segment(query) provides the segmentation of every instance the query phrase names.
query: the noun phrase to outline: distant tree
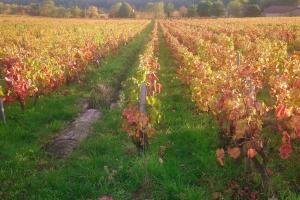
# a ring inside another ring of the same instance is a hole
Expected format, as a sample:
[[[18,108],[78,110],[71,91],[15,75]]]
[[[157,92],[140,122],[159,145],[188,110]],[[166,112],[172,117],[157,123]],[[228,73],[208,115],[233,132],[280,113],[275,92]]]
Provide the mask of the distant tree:
[[[190,17],[194,17],[198,16],[198,11],[196,10],[198,10],[196,6],[190,6],[188,7],[187,16]]]
[[[134,10],[129,4],[125,2],[124,4],[123,2],[120,8],[118,13],[118,17],[125,18],[130,18],[134,17]]]
[[[17,6],[16,4],[9,4],[8,8],[9,6],[9,9],[7,13],[10,14],[19,14],[16,12],[17,8],[16,10]]]
[[[260,4],[261,2],[261,0],[247,0],[249,1],[244,3],[253,4]]]
[[[11,14],[11,5],[9,4],[4,4],[4,14]]]
[[[154,11],[154,17],[157,18],[163,18],[164,16],[164,3],[162,2],[156,2],[158,3],[154,3],[154,9],[153,7]]]
[[[154,13],[154,3],[150,2],[149,2],[145,5],[144,10],[145,12]]]
[[[41,4],[39,10],[40,15],[43,16],[47,16],[49,17],[54,15],[55,9],[56,9],[55,4],[53,0],[44,0]]]
[[[4,14],[9,14],[11,10],[11,8],[10,4],[5,4],[4,2],[4,8],[3,6]]]
[[[28,15],[36,16],[57,17],[82,17],[83,13],[81,9],[77,6],[73,6],[72,8],[60,6],[56,6],[53,0],[42,0],[40,4],[33,3],[21,5],[19,4],[9,4],[1,3],[0,1],[0,13],[7,14],[13,14]],[[97,7],[90,6],[86,11],[84,16],[89,17],[96,17],[100,11]]]
[[[23,9],[22,14],[27,15],[32,15],[30,13],[31,9],[30,5],[27,5],[23,6],[19,6]]]
[[[70,9],[71,16],[77,18],[77,17],[81,17],[82,15],[82,10],[77,6],[75,6]]]
[[[215,0],[212,5],[211,8],[211,15],[217,16],[221,16],[224,15],[225,11],[225,7],[222,1],[220,0]]]
[[[121,6],[122,6],[122,3],[120,2],[113,4],[110,10],[110,14],[109,12],[110,17],[117,17],[119,11]]]
[[[71,9],[67,8],[65,8],[65,12],[63,16],[64,17],[69,18],[73,17],[72,14]]]
[[[187,7],[183,6],[182,5],[179,9],[179,11],[182,17],[186,17],[188,12],[188,11]]]
[[[241,1],[239,0],[231,0],[227,6],[227,7],[229,14],[229,15],[234,16],[242,16],[243,12],[242,14],[243,10],[243,5]]]
[[[267,7],[271,5],[298,5],[300,2],[299,0],[256,0],[256,2],[253,2],[252,0],[248,2],[250,3],[248,4],[257,4],[261,7],[263,7],[261,8]]]
[[[34,16],[38,16],[40,14],[39,11],[39,5],[34,3],[31,3],[29,6],[28,10],[28,14]]]
[[[61,6],[57,7],[55,7],[55,9],[52,14],[53,17],[57,17],[61,18],[66,17],[66,15],[67,9]]]
[[[6,7],[4,3],[0,2],[0,14],[4,14],[4,13],[6,9]]]
[[[106,12],[103,10],[104,9],[99,7],[98,10],[99,15],[102,14],[104,14]]]
[[[55,12],[54,17],[65,18],[69,18],[74,17],[72,14],[72,9],[63,7],[64,6],[59,6],[58,8],[57,6]]]
[[[86,13],[86,17],[93,18],[97,18],[99,16],[98,9],[98,8],[94,6],[90,6],[90,8],[89,6]]]
[[[299,0],[279,0],[279,4],[295,5],[299,4],[300,2]]]
[[[18,14],[20,15],[25,14],[25,6],[20,6],[16,4],[10,4],[10,10],[9,14]]]
[[[213,4],[211,1],[207,0],[201,0],[198,5],[198,15],[201,16],[210,16],[211,14],[211,12]]]
[[[165,12],[168,18],[169,17],[170,17],[172,12],[175,11],[175,7],[173,3],[170,2],[166,4],[168,5],[165,6]]]
[[[248,17],[252,17],[259,16],[261,12],[261,10],[258,4],[246,4],[244,7],[244,16]]]

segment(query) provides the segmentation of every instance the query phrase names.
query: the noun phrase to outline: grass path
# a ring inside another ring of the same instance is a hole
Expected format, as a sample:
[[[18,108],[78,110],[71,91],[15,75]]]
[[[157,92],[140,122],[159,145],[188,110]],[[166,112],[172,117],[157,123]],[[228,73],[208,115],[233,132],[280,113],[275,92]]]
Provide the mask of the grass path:
[[[104,84],[116,88],[120,87],[120,81],[124,80],[128,74],[132,65],[137,60],[138,55],[147,39],[152,26],[149,26],[145,31],[132,40],[125,46],[121,47],[117,52],[104,60],[98,67],[92,65],[83,83],[66,86],[53,94],[42,97],[34,107],[32,102],[28,104],[26,109],[23,113],[17,104],[10,105],[6,109],[8,118],[8,122],[7,126],[0,126],[0,199],[68,199],[67,195],[57,197],[55,192],[51,193],[51,182],[55,181],[55,177],[50,176],[46,178],[47,174],[54,170],[58,169],[64,165],[64,161],[56,161],[49,159],[42,148],[54,134],[74,118],[80,110],[78,105],[80,100],[89,98],[92,87],[97,84]],[[48,184],[49,188],[41,188]]]
[[[161,111],[163,118],[160,129],[160,136],[156,139],[167,147],[165,158],[165,162],[158,172],[152,172],[157,175],[153,179],[158,181],[153,184],[155,193],[155,199],[210,199],[213,192],[224,189],[229,180],[237,176],[239,170],[234,169],[236,166],[229,164],[224,168],[219,167],[215,158],[215,151],[217,147],[217,130],[213,120],[208,114],[196,114],[194,105],[191,101],[191,95],[187,87],[181,83],[176,74],[176,66],[170,52],[162,38],[160,38],[159,50],[159,61],[161,68],[159,76],[163,86],[163,91],[160,97],[162,106]]]

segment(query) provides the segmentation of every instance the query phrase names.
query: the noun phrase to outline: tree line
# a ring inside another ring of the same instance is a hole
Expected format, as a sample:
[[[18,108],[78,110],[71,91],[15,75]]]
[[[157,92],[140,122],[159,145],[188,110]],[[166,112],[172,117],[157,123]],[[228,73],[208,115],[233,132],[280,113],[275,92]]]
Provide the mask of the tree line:
[[[263,10],[265,8],[271,5],[298,5],[300,0],[200,0],[195,3],[187,7],[183,6],[177,9],[172,3],[167,3],[165,9],[167,17],[169,17],[174,13],[179,13],[178,16],[196,17],[225,16],[242,17],[252,17],[259,16]]]
[[[130,4],[126,2],[117,2],[112,4],[110,8],[104,8],[87,3],[86,7],[81,7],[73,3],[69,3],[69,6],[63,6],[64,4],[59,4],[52,0],[44,0],[38,3],[18,4],[0,3],[0,14],[24,14],[36,16],[57,17],[86,17],[90,18],[109,17],[127,18],[140,17],[154,17],[158,18],[167,17],[199,17],[222,16],[246,17],[259,16],[263,9],[268,6],[276,4],[281,5],[298,5],[300,0],[194,0],[191,4],[190,0],[182,1],[187,3],[183,4],[174,3],[170,0],[166,3],[162,1],[158,2],[149,2],[149,1],[139,8],[134,4]],[[63,0],[58,1],[62,3]]]
[[[101,17],[101,14],[105,14],[103,10],[95,6],[90,6],[84,9],[81,8],[77,6],[73,6],[69,8],[60,5],[56,5],[54,1],[50,0],[44,0],[43,2],[36,4],[38,3],[31,3],[27,5],[9,4],[0,2],[0,14],[10,14],[38,16],[50,17],[73,18],[79,18],[83,17],[92,18],[96,18]]]
[[[243,17],[252,17],[259,16],[263,10],[265,8],[271,5],[299,5],[300,0],[195,0],[193,3],[187,6],[183,5],[179,6],[171,2],[164,3],[162,2],[153,3],[149,2],[142,8],[142,11],[150,13],[154,13],[154,17],[199,17],[224,16]]]

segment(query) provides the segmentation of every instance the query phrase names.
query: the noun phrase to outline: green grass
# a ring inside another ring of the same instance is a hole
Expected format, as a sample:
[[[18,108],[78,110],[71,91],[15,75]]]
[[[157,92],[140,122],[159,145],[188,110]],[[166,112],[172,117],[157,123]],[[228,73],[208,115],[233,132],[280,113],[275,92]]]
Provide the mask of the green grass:
[[[61,177],[50,176],[46,179],[42,179],[36,178],[41,174],[45,176],[52,171],[63,166],[65,162],[61,161],[51,160],[44,151],[43,147],[53,136],[56,133],[74,119],[80,110],[79,104],[80,100],[89,98],[92,87],[99,83],[108,85],[112,87],[119,87],[121,80],[125,79],[130,69],[137,58],[139,52],[142,48],[150,32],[152,24],[146,30],[120,49],[117,53],[103,60],[99,66],[90,66],[86,76],[81,84],[71,84],[62,88],[58,91],[49,95],[41,97],[35,106],[31,99],[24,111],[21,111],[18,104],[14,104],[7,106],[6,111],[8,122],[7,126],[0,125],[0,199],[45,199],[37,193],[40,189],[44,191],[48,199],[55,199],[56,193],[50,193],[46,190],[51,190],[51,186],[52,182],[56,182],[56,179]],[[50,188],[40,188],[44,183],[48,183]]]

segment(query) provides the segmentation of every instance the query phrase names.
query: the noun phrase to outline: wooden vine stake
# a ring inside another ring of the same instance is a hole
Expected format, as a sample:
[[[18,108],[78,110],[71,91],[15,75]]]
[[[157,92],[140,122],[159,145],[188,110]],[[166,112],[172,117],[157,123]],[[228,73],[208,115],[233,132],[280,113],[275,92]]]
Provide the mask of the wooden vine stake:
[[[144,81],[141,86],[140,100],[139,104],[139,108],[140,112],[145,113],[146,115],[146,111],[147,99],[146,101],[147,93],[147,89],[146,84]],[[147,139],[144,131],[142,131],[143,149],[143,153],[145,153],[145,146],[147,143]]]
[[[237,52],[237,65],[239,68],[240,64],[240,52]]]
[[[147,90],[146,83],[142,83],[141,88],[140,99],[139,106],[140,112],[146,113],[146,107],[147,101],[146,103]]]
[[[4,100],[1,96],[0,98],[0,104],[1,118],[4,124],[6,124],[6,119],[4,107],[4,102],[3,104]]]
[[[0,87],[0,106],[1,118],[4,124],[6,124],[6,119],[4,107],[4,93],[1,85]]]

